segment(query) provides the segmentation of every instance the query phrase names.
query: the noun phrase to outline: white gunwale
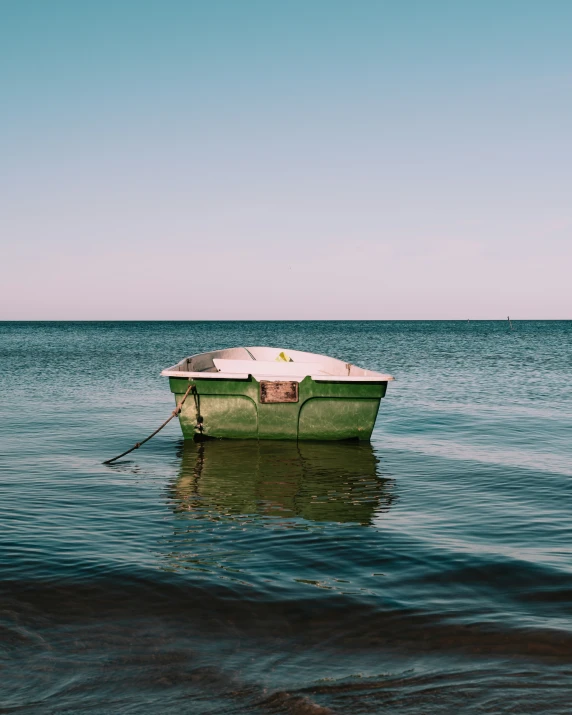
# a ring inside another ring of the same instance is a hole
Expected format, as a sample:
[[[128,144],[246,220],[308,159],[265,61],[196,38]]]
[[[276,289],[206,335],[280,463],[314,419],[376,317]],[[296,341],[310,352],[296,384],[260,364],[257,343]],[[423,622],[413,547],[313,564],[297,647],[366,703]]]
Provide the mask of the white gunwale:
[[[307,377],[317,382],[348,382],[352,383],[387,382],[394,380],[393,376],[362,368],[328,356],[281,348],[254,346],[231,348],[192,355],[161,372],[162,376],[192,379],[245,380],[251,376],[257,380],[278,381],[286,380],[300,382]],[[282,352],[291,360],[287,362],[276,359]],[[218,368],[216,363],[220,364],[224,369]]]

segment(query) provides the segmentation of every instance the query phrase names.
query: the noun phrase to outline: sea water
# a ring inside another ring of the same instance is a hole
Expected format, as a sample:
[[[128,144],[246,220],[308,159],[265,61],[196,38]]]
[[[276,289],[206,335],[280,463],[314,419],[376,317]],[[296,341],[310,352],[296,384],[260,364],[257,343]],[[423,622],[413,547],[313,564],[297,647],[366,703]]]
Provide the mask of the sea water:
[[[0,712],[75,713],[568,713],[572,680],[572,322],[330,322],[77,322],[0,324]],[[101,463],[145,437],[168,416],[175,403],[160,370],[193,353],[242,345],[267,345],[321,353],[396,376],[381,406],[371,443],[183,442],[177,420],[139,450],[109,467]]]

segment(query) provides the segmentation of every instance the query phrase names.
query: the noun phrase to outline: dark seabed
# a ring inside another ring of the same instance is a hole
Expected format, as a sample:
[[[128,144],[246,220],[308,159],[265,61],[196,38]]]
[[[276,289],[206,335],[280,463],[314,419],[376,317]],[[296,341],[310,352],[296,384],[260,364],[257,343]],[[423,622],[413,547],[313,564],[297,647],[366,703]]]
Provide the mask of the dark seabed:
[[[0,712],[60,713],[570,713],[572,667],[572,322],[498,322],[0,323]],[[189,354],[228,346],[269,344],[323,353],[396,375],[381,408],[371,445],[216,442],[183,445],[177,420],[141,449],[112,467],[101,463],[147,435],[167,417],[175,404],[160,370]]]

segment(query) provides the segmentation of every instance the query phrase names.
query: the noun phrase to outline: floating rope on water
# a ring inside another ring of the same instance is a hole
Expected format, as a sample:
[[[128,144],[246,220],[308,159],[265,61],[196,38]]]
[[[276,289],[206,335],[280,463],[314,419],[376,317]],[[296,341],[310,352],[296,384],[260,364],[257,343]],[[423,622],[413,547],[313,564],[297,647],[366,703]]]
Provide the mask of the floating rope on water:
[[[148,441],[166,426],[172,419],[180,414],[182,406],[190,392],[196,393],[196,387],[190,384],[180,403],[165,422],[149,436],[140,442],[137,443],[131,448],[117,456],[111,459],[104,461],[103,464],[110,464],[125,456],[138,448]],[[199,424],[202,426],[202,419],[198,419]]]

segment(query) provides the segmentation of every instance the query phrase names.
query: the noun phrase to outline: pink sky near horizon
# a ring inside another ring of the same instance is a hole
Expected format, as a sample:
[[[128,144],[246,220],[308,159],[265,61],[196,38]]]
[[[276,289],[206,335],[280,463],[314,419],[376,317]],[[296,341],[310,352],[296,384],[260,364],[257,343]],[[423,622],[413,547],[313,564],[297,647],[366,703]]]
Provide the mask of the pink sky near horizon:
[[[466,4],[358,2],[354,8],[335,2],[272,7],[246,0],[241,11],[224,0],[216,8],[173,0],[83,8],[65,0],[53,7],[31,0],[29,6],[5,8],[0,26],[0,73],[4,97],[0,133],[0,320],[137,319],[442,319],[571,318],[572,214],[572,48],[566,29],[572,5],[553,0],[553,12],[535,2]]]

